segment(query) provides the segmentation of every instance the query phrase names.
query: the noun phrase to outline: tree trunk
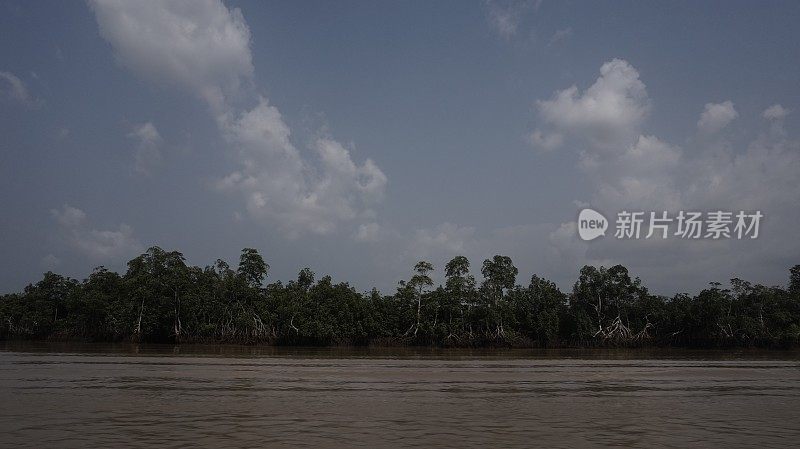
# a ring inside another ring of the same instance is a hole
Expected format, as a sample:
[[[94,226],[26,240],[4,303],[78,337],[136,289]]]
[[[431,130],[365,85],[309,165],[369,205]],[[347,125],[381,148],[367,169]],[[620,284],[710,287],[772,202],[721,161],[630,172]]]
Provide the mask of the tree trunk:
[[[138,342],[139,338],[140,340],[141,332],[141,327],[143,311],[144,301],[144,297],[142,297],[142,300],[140,306],[140,311],[138,316],[138,320],[134,333]]]

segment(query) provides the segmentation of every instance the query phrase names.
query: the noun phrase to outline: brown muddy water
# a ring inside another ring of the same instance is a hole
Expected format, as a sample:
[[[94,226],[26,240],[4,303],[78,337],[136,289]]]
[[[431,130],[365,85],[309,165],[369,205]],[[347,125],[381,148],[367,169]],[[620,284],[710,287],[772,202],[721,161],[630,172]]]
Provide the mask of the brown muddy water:
[[[599,446],[646,447],[797,447],[800,443],[800,352],[725,351],[600,351],[348,349],[290,349],[249,347],[92,345],[0,343],[0,446],[5,447],[274,447],[576,447]]]

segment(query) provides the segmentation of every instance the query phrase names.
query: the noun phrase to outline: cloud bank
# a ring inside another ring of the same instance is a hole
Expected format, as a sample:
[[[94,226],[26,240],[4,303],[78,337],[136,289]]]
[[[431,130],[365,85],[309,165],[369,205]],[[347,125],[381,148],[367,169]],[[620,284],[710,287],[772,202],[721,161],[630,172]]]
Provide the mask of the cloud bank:
[[[532,132],[531,143],[539,149],[553,150],[571,143],[578,148],[578,167],[590,181],[592,195],[581,202],[604,211],[611,217],[621,210],[662,211],[697,210],[762,211],[766,217],[763,232],[757,242],[623,241],[607,238],[590,244],[577,240],[573,221],[563,223],[551,236],[556,244],[582,254],[580,258],[588,262],[604,259],[637,267],[647,278],[662,282],[672,276],[686,277],[727,275],[738,270],[763,273],[780,272],[791,266],[800,250],[800,241],[791,238],[800,219],[797,201],[800,196],[800,185],[796,182],[800,169],[800,141],[788,137],[782,121],[790,111],[779,104],[769,106],[762,114],[767,128],[748,144],[742,146],[728,140],[724,131],[739,115],[731,100],[706,104],[697,122],[697,135],[687,137],[685,146],[673,144],[643,131],[652,102],[637,70],[627,60],[615,59],[601,65],[599,78],[584,92],[574,86],[556,92],[551,99],[538,101],[539,127]]]
[[[96,263],[118,263],[134,257],[143,251],[143,245],[134,237],[132,228],[124,223],[119,225],[117,230],[98,230],[89,225],[86,213],[82,210],[66,204],[60,208],[51,210],[51,215],[60,227],[64,241],[79,253]],[[44,262],[54,265],[59,260],[50,254]]]
[[[292,238],[304,233],[331,234],[342,224],[369,220],[374,214],[373,207],[382,200],[387,180],[386,176],[374,161],[354,162],[349,149],[329,136],[319,137],[305,153],[293,145],[290,129],[277,108],[255,88],[251,49],[251,33],[239,8],[229,9],[219,0],[155,2],[140,3],[117,0],[90,0],[102,37],[109,42],[119,63],[142,77],[160,85],[181,89],[201,99],[207,105],[228,145],[228,153],[239,163],[239,169],[222,177],[217,184],[220,190],[238,193],[250,217],[264,224],[275,224]]]

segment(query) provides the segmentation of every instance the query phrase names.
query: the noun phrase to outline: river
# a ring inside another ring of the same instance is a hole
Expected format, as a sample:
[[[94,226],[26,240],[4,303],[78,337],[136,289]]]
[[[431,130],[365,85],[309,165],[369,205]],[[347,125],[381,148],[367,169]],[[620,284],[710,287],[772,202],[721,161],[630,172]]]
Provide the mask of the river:
[[[0,343],[0,447],[181,447],[191,444],[201,447],[532,447],[581,447],[606,445],[628,447],[786,447],[800,444],[800,353],[777,351],[645,351],[437,350],[342,348],[325,349],[204,346],[157,346]]]

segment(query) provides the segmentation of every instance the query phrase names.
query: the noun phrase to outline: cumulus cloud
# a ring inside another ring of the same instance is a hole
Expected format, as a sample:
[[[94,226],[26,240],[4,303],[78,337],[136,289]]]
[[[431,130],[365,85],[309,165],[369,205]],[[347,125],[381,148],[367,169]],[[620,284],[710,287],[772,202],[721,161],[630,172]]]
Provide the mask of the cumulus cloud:
[[[626,61],[614,60],[603,65],[600,78],[583,94],[574,87],[558,92],[553,99],[540,102],[541,126],[548,126],[564,139],[584,139],[578,153],[579,167],[588,177],[592,193],[585,203],[604,212],[611,218],[620,210],[657,211],[699,210],[760,211],[765,215],[762,234],[757,241],[698,242],[694,241],[623,241],[607,238],[589,244],[577,240],[573,222],[567,222],[551,231],[550,240],[555,256],[565,259],[624,263],[637,268],[646,278],[662,286],[672,281],[672,276],[681,276],[685,279],[703,277],[692,281],[706,282],[716,276],[726,276],[736,269],[766,273],[782,270],[796,262],[796,254],[800,253],[800,241],[793,238],[800,211],[796,206],[800,193],[800,186],[796,181],[800,168],[800,141],[788,137],[782,121],[789,111],[780,105],[771,106],[762,114],[770,126],[749,143],[730,142],[723,138],[688,140],[688,148],[683,148],[641,131],[650,102],[637,71]],[[717,133],[739,116],[732,101],[706,104],[698,124],[699,131],[707,135]],[[597,137],[616,136],[612,140]]]
[[[163,140],[156,127],[150,121],[146,123],[135,125],[128,136],[136,142],[135,163],[135,170],[141,174],[148,175],[161,165],[163,158],[161,147]]]
[[[712,134],[721,130],[738,117],[738,113],[734,108],[734,104],[730,101],[726,101],[721,103],[707,103],[697,123],[698,130],[707,134]]]
[[[262,98],[257,107],[236,117],[228,116],[221,118],[221,126],[228,141],[236,148],[244,167],[221,180],[218,186],[226,190],[235,190],[245,194],[247,211],[254,217],[275,217],[290,235],[296,236],[299,229],[321,234],[331,233],[339,222],[354,220],[382,198],[387,178],[374,162],[368,159],[362,164],[352,162],[349,151],[336,141],[328,138],[317,138],[312,149],[318,157],[318,164],[313,167],[308,166],[290,140],[290,131],[277,109]]]
[[[675,279],[681,279],[682,284],[700,287],[710,280],[726,281],[732,274],[762,282],[783,282],[781,274],[789,267],[797,263],[797,256],[800,252],[800,241],[794,237],[800,216],[796,201],[800,196],[800,187],[796,181],[800,168],[800,142],[770,128],[748,143],[731,143],[729,151],[709,155],[703,145],[682,153],[675,170],[658,182],[668,182],[669,188],[662,190],[666,198],[674,197],[673,201],[662,203],[644,198],[636,204],[636,210],[669,210],[674,213],[678,210],[750,212],[760,211],[763,215],[759,239],[709,241],[681,240],[676,238],[666,241],[624,241],[608,239],[590,247],[589,255],[602,255],[636,268],[644,278],[663,291],[669,291]],[[608,202],[611,214],[619,211],[622,203]]]
[[[254,72],[250,47],[250,31],[239,9],[229,10],[220,0],[189,0],[132,2],[123,0],[90,0],[90,4],[96,16],[101,36],[112,45],[117,59],[120,64],[152,81],[165,85],[176,86],[201,97],[216,110],[224,109],[231,96],[237,96],[242,86],[251,83]]]
[[[101,230],[95,229],[90,226],[85,212],[66,203],[61,209],[51,209],[51,214],[60,227],[67,244],[87,258],[98,262],[117,261],[134,256],[143,251],[143,246],[133,235],[133,228],[123,223],[115,230]]]
[[[17,103],[27,107],[35,107],[39,105],[39,100],[33,98],[30,94],[25,84],[22,80],[12,73],[7,71],[0,71],[0,99],[9,102]]]
[[[766,109],[762,114],[763,118],[770,120],[781,120],[788,116],[791,111],[779,104],[774,104]]]
[[[675,178],[680,170],[682,151],[679,147],[668,144],[653,136],[639,135],[635,143],[626,146],[622,152],[605,153],[600,157],[593,157],[597,153],[584,152],[581,156],[581,165],[595,183],[596,188],[592,203],[611,210],[621,208],[642,207],[643,204],[653,208],[673,210],[681,205],[681,194],[677,187]]]
[[[800,197],[800,185],[796,182],[800,169],[800,142],[790,139],[783,133],[765,133],[749,143],[743,152],[736,152],[728,155],[726,159],[700,164],[696,161],[686,161],[696,167],[695,176],[690,185],[694,199],[702,206],[711,207],[715,204],[734,205],[749,209],[765,208],[776,214],[772,218],[791,215],[800,218],[800,213],[794,205]]]
[[[241,193],[247,211],[253,218],[276,223],[290,236],[297,236],[304,232],[327,234],[333,232],[339,224],[371,216],[371,206],[382,199],[387,178],[374,161],[367,159],[361,164],[354,162],[349,149],[327,136],[316,139],[308,150],[316,158],[306,159],[291,141],[291,131],[278,109],[263,96],[256,94],[253,87],[254,71],[250,47],[251,33],[240,10],[228,8],[218,0],[155,2],[144,5],[118,0],[91,0],[92,5],[103,37],[111,44],[119,63],[146,78],[165,85],[174,85],[194,94],[205,101],[240,168],[219,180],[219,189]],[[239,104],[256,104],[247,109]]]
[[[575,85],[555,93],[551,99],[537,102],[539,115],[545,130],[538,130],[533,133],[539,133],[538,141],[551,142],[550,147],[559,146],[563,141],[552,136],[557,135],[568,135],[584,139],[596,147],[612,148],[631,139],[649,111],[650,103],[644,83],[640,80],[638,71],[625,60],[615,59],[602,65],[599,78],[589,88],[582,92]]]
[[[600,75],[592,85],[582,92],[575,86],[557,92],[550,100],[538,101],[540,125],[549,131],[535,129],[529,139],[536,148],[552,150],[565,144],[568,140],[575,141],[582,148],[579,152],[579,168],[586,173],[595,186],[592,204],[601,207],[628,207],[645,202],[650,205],[672,208],[680,204],[680,193],[676,188],[674,176],[678,169],[682,153],[681,149],[662,141],[655,136],[641,135],[641,127],[650,110],[651,101],[636,69],[625,60],[615,59],[602,64]]]

